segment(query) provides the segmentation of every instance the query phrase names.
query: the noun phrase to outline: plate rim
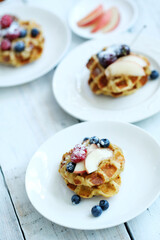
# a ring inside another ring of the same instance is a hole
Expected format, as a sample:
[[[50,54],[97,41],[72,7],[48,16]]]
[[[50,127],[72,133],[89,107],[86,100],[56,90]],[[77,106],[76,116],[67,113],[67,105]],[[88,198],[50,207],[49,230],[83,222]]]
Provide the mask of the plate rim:
[[[47,14],[47,12],[51,15],[52,15],[58,19],[63,25],[66,30],[67,42],[64,48],[64,49],[61,54],[56,60],[55,62],[50,65],[49,66],[49,67],[44,69],[40,74],[37,74],[37,76],[33,78],[26,78],[28,79],[24,82],[20,83],[9,84],[5,84],[5,82],[1,83],[3,84],[0,83],[0,88],[14,87],[17,86],[23,85],[31,82],[34,81],[48,73],[50,71],[54,69],[66,54],[68,50],[72,40],[72,37],[71,32],[68,25],[67,24],[59,15],[54,12],[45,8],[34,6],[36,5],[24,5],[19,3],[19,4],[14,5],[14,9],[19,8],[24,8],[29,10],[30,9],[34,9],[42,11]],[[13,4],[8,5],[6,4],[0,8],[0,14],[5,8],[7,9],[9,8],[13,8]],[[42,55],[41,57],[43,57]]]
[[[94,228],[75,227],[68,224],[63,224],[58,221],[54,221],[45,214],[44,213],[42,214],[41,212],[35,205],[32,201],[28,190],[27,187],[27,177],[30,165],[32,162],[35,156],[35,155],[42,147],[50,142],[52,138],[54,138],[61,132],[66,131],[69,129],[76,128],[77,125],[86,125],[92,123],[99,125],[101,123],[105,123],[110,124],[108,123],[122,124],[130,127],[136,129],[146,136],[150,138],[157,146],[159,149],[160,147],[160,143],[148,132],[142,128],[133,124],[127,122],[117,121],[119,122],[115,121],[105,120],[107,121],[90,121],[78,123],[63,129],[54,134],[41,144],[37,150],[32,156],[27,166],[27,168],[25,174],[25,189],[30,202],[35,209],[44,217],[48,220],[57,224],[61,226],[73,229],[82,230],[98,230],[105,229],[118,226],[119,225],[129,221],[137,217],[141,214],[154,203],[157,198],[159,197],[160,193],[160,186],[159,189],[152,200],[144,207],[135,214],[133,214],[124,221],[120,220],[118,224],[112,224],[106,227],[100,227]]]
[[[109,35],[107,35],[107,34],[103,36],[104,35],[98,36],[95,35],[91,36],[86,36],[86,34],[79,34],[79,31],[74,29],[72,26],[71,16],[73,13],[75,9],[80,3],[81,2],[78,2],[75,4],[74,5],[70,11],[68,17],[68,24],[73,33],[74,33],[78,36],[82,37],[84,39],[93,40],[91,39],[107,38],[108,36],[112,36],[120,34],[125,31],[128,31],[128,29],[132,28],[136,22],[138,18],[139,14],[139,11],[138,6],[134,1],[130,0],[122,0],[120,1],[127,2],[132,8],[134,13],[133,18],[129,24],[127,24],[127,26],[123,29],[122,30],[117,32],[118,33],[114,32],[109,33]],[[85,3],[85,0],[81,0],[84,1]]]

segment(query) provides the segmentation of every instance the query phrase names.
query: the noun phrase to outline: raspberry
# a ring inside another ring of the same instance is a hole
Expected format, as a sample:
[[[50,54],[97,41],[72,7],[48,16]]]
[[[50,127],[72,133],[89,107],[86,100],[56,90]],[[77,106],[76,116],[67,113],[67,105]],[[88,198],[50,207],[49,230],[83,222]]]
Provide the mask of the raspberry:
[[[7,39],[3,39],[1,43],[1,50],[3,51],[11,49],[11,42]]]
[[[4,15],[1,19],[1,24],[2,28],[6,28],[10,26],[13,20],[11,16],[9,15]]]
[[[18,29],[14,29],[14,31],[13,32],[9,32],[6,34],[6,38],[7,38],[12,41],[13,40],[19,37],[20,35],[20,30]]]
[[[87,149],[84,145],[78,144],[74,147],[72,154],[71,155],[71,160],[73,163],[77,163],[82,161],[85,160],[87,153]]]

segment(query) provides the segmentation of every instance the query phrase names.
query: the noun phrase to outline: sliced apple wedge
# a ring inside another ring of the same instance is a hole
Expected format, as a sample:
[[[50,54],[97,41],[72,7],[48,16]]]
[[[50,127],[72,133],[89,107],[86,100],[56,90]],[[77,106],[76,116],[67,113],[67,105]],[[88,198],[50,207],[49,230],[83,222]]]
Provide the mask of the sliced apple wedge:
[[[110,76],[118,76],[122,75],[133,76],[144,76],[145,74],[144,70],[141,65],[138,64],[134,62],[130,61],[117,61],[115,62],[108,67],[107,68],[105,71],[105,73],[107,77]]]
[[[110,149],[97,149],[93,150],[90,154],[89,153],[85,160],[85,168],[88,174],[89,174],[97,170],[98,168],[99,163],[103,160],[108,159],[111,157],[112,157],[113,153]]]
[[[135,55],[129,55],[127,56],[126,56],[119,58],[119,61],[130,61],[134,62],[138,64],[142,67],[146,67],[147,65],[146,61],[140,57]]]
[[[105,24],[108,24],[111,19],[112,15],[112,12],[110,8],[109,10],[105,11],[97,20],[95,24],[95,25],[91,31],[93,33],[97,32],[98,31],[104,27],[107,25]]]
[[[104,6],[100,5],[98,7],[91,12],[86,16],[79,21],[78,20],[77,24],[79,27],[83,27],[88,26],[95,23],[99,17],[103,14],[103,7]]]
[[[120,21],[120,14],[117,8],[115,7],[114,7],[110,9],[111,13],[111,18],[109,22],[106,26],[103,31],[104,32],[106,33],[114,30],[118,25]]]
[[[82,173],[86,172],[85,165],[85,161],[80,161],[82,162],[77,163],[74,170],[74,173]]]
[[[99,147],[95,144],[92,144],[88,147],[87,152],[87,156],[89,154],[94,150],[98,148]]]

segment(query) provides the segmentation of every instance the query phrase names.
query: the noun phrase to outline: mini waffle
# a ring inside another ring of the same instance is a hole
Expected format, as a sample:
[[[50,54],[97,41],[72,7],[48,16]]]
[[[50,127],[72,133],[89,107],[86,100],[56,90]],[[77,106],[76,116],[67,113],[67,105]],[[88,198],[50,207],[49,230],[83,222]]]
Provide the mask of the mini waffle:
[[[4,51],[0,50],[0,62],[1,64],[10,65],[17,67],[30,63],[38,59],[41,55],[43,51],[44,45],[44,39],[42,31],[40,26],[36,23],[32,21],[22,21],[16,18],[15,18],[18,23],[21,29],[22,28],[23,28],[27,30],[27,34],[25,37],[21,38],[19,38],[19,37],[11,41],[11,49],[9,50]],[[18,52],[14,51],[14,47],[16,42],[18,42],[19,41],[23,41],[25,45],[25,49],[22,52]],[[39,30],[39,34],[35,37],[32,37],[31,35],[31,31],[33,28],[37,28]]]
[[[120,176],[117,176],[117,177],[109,182],[102,184],[98,186],[90,187],[82,185],[74,185],[70,183],[65,179],[64,179],[67,185],[67,187],[73,191],[80,196],[84,198],[92,198],[93,196],[100,195],[106,197],[110,197],[118,193],[121,184],[121,180]]]
[[[125,161],[123,153],[121,149],[117,146],[110,143],[109,147],[108,148],[113,152],[113,156],[111,158],[101,161],[98,167],[97,171],[93,172],[89,174],[85,173],[69,173],[66,168],[68,163],[71,161],[71,156],[73,149],[63,155],[62,160],[60,164],[59,171],[67,185],[70,189],[74,191],[78,194],[83,197],[89,198],[95,195],[102,195],[108,197],[109,197],[115,194],[119,191],[119,187],[121,183],[119,174],[123,171]],[[87,147],[91,146],[90,145],[88,140],[82,143]]]
[[[145,73],[146,75],[141,77],[137,76],[127,76],[123,75],[114,77],[107,78],[105,74],[105,70],[106,70],[99,62],[97,55],[93,55],[89,60],[87,64],[86,65],[90,72],[90,77],[89,75],[88,83],[93,93],[97,94],[98,95],[102,94],[105,95],[109,95],[113,97],[117,97],[122,96],[129,95],[133,93],[139,89],[141,87],[147,83],[148,79],[148,75],[150,75],[149,63],[147,59],[144,56],[138,55],[137,56],[143,59],[147,63],[147,67],[144,68]]]

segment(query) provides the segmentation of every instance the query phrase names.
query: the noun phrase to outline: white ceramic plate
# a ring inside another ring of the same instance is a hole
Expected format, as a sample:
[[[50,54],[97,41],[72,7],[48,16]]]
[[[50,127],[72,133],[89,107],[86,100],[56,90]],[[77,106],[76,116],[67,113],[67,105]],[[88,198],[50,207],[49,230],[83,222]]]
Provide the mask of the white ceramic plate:
[[[81,37],[90,39],[93,38],[98,38],[107,37],[110,35],[116,34],[124,31],[132,27],[136,20],[138,16],[138,12],[137,7],[134,1],[126,0],[106,0],[108,1],[102,0],[82,0],[77,3],[77,4],[71,11],[69,15],[69,24],[73,32],[74,32]],[[87,27],[83,28],[82,27],[78,27],[77,22],[89,13],[99,5],[99,3],[103,5],[105,10],[106,10],[112,7],[117,7],[120,13],[120,22],[117,28],[114,30],[108,33],[103,33],[103,31],[101,30],[94,34],[89,31],[91,31],[91,27]]]
[[[24,20],[33,20],[40,24],[42,27],[45,39],[44,51],[41,57],[36,61],[25,66],[19,68],[15,68],[7,66],[0,65],[0,87],[6,87],[13,86],[26,83],[32,81],[48,72],[50,70],[58,63],[68,48],[71,39],[69,30],[65,23],[55,14],[43,9],[35,7],[18,5],[20,6],[13,6],[6,5],[0,9],[0,15],[7,13],[13,14],[19,17]]]
[[[98,96],[92,93],[88,85],[89,71],[85,66],[89,58],[95,53],[101,50],[104,46],[108,46],[117,43],[126,43],[130,45],[132,39],[130,33],[125,35],[120,35],[116,38],[112,37],[106,39],[92,40],[85,43],[79,46],[72,51],[68,55],[60,64],[56,70],[53,80],[53,90],[57,101],[64,110],[78,119],[87,120],[113,120],[129,122],[135,122],[146,118],[160,111],[160,83],[159,79],[153,81],[149,81],[145,86],[141,88],[133,94],[129,96],[120,97],[116,99],[108,96]],[[140,37],[131,49],[136,52],[147,56],[151,64],[151,68],[160,71],[159,61],[160,57],[160,51],[157,50],[160,43],[158,40],[147,37]],[[151,41],[153,44],[151,47]]]
[[[26,190],[29,198],[34,207],[46,218],[58,224],[68,227],[78,229],[100,229],[115,226],[127,221],[137,216],[150,206],[160,193],[160,147],[154,139],[149,134],[137,127],[128,123],[112,122],[107,121],[105,122],[88,122],[77,124],[59,132],[42,145],[32,158],[27,169],[25,182],[26,184]],[[90,137],[96,135],[101,138],[107,137],[111,142],[116,144],[121,147],[124,153],[126,161],[124,172],[121,174],[122,182],[119,193],[113,197],[109,198],[110,208],[98,218],[94,218],[91,214],[91,208],[99,203],[99,200],[104,199],[104,197],[95,197],[91,199],[83,199],[79,205],[74,206],[71,202],[71,198],[74,193],[68,189],[58,171],[59,165],[63,154],[70,149],[76,144],[81,142],[84,137],[88,136]]]

